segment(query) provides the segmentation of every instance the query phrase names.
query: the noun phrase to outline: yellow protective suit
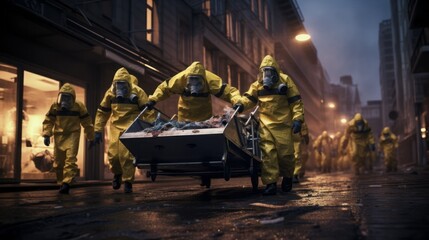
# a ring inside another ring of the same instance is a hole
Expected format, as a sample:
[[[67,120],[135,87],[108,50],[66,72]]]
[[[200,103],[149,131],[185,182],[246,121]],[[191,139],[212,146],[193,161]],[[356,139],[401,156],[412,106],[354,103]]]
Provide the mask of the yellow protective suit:
[[[343,133],[340,139],[340,143],[338,147],[338,151],[339,155],[338,164],[339,169],[344,170],[349,170],[351,166],[351,146],[350,142],[348,142],[345,135]],[[345,145],[345,149],[342,148],[343,145]]]
[[[97,110],[95,121],[95,132],[103,132],[105,126],[110,117],[110,131],[108,153],[109,166],[113,174],[117,175],[122,174],[122,182],[134,182],[135,168],[133,164],[134,157],[123,144],[119,140],[120,135],[126,130],[144,108],[148,100],[147,95],[143,89],[133,84],[130,75],[124,67],[118,69],[114,76],[112,85],[106,92]],[[122,101],[117,100],[114,89],[115,81],[128,81],[131,90],[129,94],[135,94],[138,98],[137,102],[133,102],[126,98]],[[143,120],[149,122],[153,122],[155,119],[153,111],[147,111],[142,115]]]
[[[328,134],[327,131],[323,131],[321,135],[317,138],[313,146],[318,153],[319,154],[320,170],[323,172],[330,172],[331,170],[331,156],[333,148],[332,144],[332,140]]]
[[[293,176],[303,177],[305,173],[305,167],[309,156],[308,151],[308,144],[305,140],[306,137],[308,140],[308,128],[305,122],[303,122],[301,130],[301,132],[297,134],[292,134],[292,136],[294,147],[294,165],[295,163],[294,172]]]
[[[85,135],[88,140],[94,140],[94,127],[92,123],[92,120],[84,104],[76,99],[75,91],[71,85],[66,82],[60,89],[59,93],[68,93],[72,95],[74,102],[70,110],[62,110],[57,102],[52,104],[43,122],[43,137],[49,137],[54,136],[54,168],[56,172],[57,183],[61,185],[63,183],[71,184],[71,183],[78,173],[77,158],[81,128],[81,124],[83,126]]]
[[[209,71],[204,69],[204,66],[200,62],[196,61],[191,64],[188,68],[180,72],[169,79],[166,80],[157,87],[153,94],[148,97],[150,101],[158,102],[166,99],[172,95],[179,94],[180,96],[178,103],[178,121],[203,121],[212,117],[212,111],[211,94],[230,103],[235,104],[240,98],[240,93],[236,88],[222,82],[221,78],[215,74]],[[197,96],[190,96],[186,93],[185,89],[187,82],[187,78],[191,75],[202,76],[204,80],[203,92]]]
[[[252,84],[249,89],[240,100],[246,110],[257,105],[259,106],[260,122],[259,135],[260,133],[260,146],[262,154],[262,166],[261,179],[264,184],[276,183],[280,175],[287,178],[292,178],[294,170],[294,147],[292,137],[292,121],[295,120],[302,122],[304,121],[304,110],[299,91],[291,78],[287,75],[282,73],[275,59],[268,54],[262,61],[260,67],[261,71],[263,67],[274,67],[279,74],[279,79],[277,86],[282,83],[287,84],[287,90],[286,94],[280,94],[277,89],[269,90],[264,90],[260,77]]]
[[[384,162],[386,169],[387,172],[393,171],[397,171],[397,167],[396,150],[398,147],[398,140],[395,134],[392,133],[388,127],[385,127],[382,132],[380,136],[379,145],[380,150],[383,152],[384,158]]]
[[[342,134],[341,132],[337,132],[332,140],[332,161],[331,159],[332,165],[331,163],[332,170],[339,170],[340,168],[340,146]]]
[[[363,119],[361,114],[357,113],[352,120],[348,122],[347,126],[344,133],[346,140],[342,144],[342,149],[345,150],[347,146],[348,140],[350,143],[351,159],[354,165],[355,174],[358,175],[361,173],[361,167],[367,167],[370,171],[372,167],[372,161],[370,153],[370,146],[375,144],[373,135],[371,129],[368,125],[367,120]],[[359,130],[356,123],[363,120],[363,129]]]

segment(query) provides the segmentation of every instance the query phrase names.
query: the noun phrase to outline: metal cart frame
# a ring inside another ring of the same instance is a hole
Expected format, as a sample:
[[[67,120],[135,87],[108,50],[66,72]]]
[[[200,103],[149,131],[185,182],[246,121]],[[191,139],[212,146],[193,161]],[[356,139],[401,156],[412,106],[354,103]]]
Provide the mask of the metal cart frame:
[[[140,116],[148,109],[145,108],[125,132],[121,135],[120,140],[135,157],[135,166],[141,169],[148,169],[147,175],[155,182],[157,175],[180,176],[201,176],[203,185],[210,188],[211,178],[217,178],[222,177],[227,181],[232,177],[250,175],[253,189],[257,191],[258,185],[258,178],[260,174],[260,166],[261,160],[260,156],[258,132],[258,120],[255,116],[257,108],[251,113],[247,119],[238,118],[238,112],[236,109],[224,127],[216,128],[192,129],[168,131],[161,132],[155,135],[142,131],[145,129],[154,126],[140,119]],[[158,120],[161,116],[162,112],[155,108],[158,112]]]

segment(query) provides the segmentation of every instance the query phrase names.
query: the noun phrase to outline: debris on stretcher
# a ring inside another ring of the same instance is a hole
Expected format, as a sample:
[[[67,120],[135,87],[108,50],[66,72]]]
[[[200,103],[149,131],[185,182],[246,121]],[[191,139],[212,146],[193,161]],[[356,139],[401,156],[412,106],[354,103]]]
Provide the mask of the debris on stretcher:
[[[224,108],[224,112],[222,115],[218,115],[214,116],[207,120],[199,122],[181,122],[173,120],[167,122],[161,121],[156,121],[153,127],[147,128],[142,131],[150,134],[151,132],[154,137],[165,131],[171,131],[191,129],[217,128],[224,127],[228,122],[234,112],[234,109],[228,107]]]

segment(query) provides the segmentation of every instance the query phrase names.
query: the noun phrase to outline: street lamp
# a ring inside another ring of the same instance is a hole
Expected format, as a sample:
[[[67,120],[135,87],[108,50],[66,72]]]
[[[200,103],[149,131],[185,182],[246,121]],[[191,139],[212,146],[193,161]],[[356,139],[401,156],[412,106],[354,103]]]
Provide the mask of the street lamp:
[[[305,33],[299,33],[301,34],[297,34],[295,37],[295,40],[300,41],[298,42],[303,42],[307,41],[311,39],[311,36],[309,34]]]
[[[333,103],[331,102],[330,103],[329,102],[327,106],[329,106],[327,107],[333,109],[337,106]]]

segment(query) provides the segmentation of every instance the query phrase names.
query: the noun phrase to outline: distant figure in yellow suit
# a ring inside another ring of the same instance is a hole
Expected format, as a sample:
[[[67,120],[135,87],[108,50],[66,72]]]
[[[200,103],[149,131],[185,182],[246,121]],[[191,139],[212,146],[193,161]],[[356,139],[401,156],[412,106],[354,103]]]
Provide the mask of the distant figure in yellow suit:
[[[87,140],[94,140],[94,127],[92,123],[92,120],[84,104],[76,99],[76,95],[75,91],[71,85],[66,82],[60,89],[57,102],[52,104],[43,122],[43,130],[44,144],[49,147],[50,143],[50,137],[54,136],[54,168],[56,172],[57,183],[61,185],[59,192],[63,194],[68,194],[72,181],[78,175],[77,157],[82,124],[84,130]]]
[[[295,166],[294,161],[294,147],[292,137],[292,131],[295,135],[301,131],[301,126],[304,120],[304,109],[300,94],[297,87],[291,78],[280,70],[279,66],[272,56],[268,55],[261,62],[257,79],[251,86],[241,99],[240,102],[246,110],[258,105],[259,106],[260,122],[259,135],[260,133],[260,146],[262,154],[262,169],[261,176],[262,182],[267,185],[262,195],[274,195],[277,191],[277,182],[279,177],[282,176],[282,191],[289,192],[292,188],[292,180]]]
[[[295,166],[294,170],[293,183],[299,183],[301,177],[302,178],[305,174],[306,164],[309,156],[308,149],[309,140],[308,129],[306,124],[304,120],[301,130],[299,134],[293,134],[292,139],[293,137],[294,147],[294,158]]]
[[[131,193],[135,175],[135,167],[133,164],[134,157],[120,141],[119,137],[130,125],[144,108],[148,100],[147,95],[144,90],[134,84],[131,76],[127,70],[122,67],[115,72],[112,85],[106,92],[97,110],[95,121],[95,142],[100,143],[103,138],[103,130],[110,117],[110,131],[108,153],[108,157],[110,168],[114,175],[112,183],[113,189],[119,189],[124,181],[124,193]],[[144,120],[151,122],[155,119],[153,111],[143,113]]]
[[[387,173],[392,171],[396,172],[397,171],[397,167],[396,150],[398,147],[398,140],[395,134],[392,133],[389,127],[385,127],[382,131],[382,133],[380,137],[379,144],[380,151],[382,151],[384,156],[384,161]]]
[[[323,131],[321,135],[317,138],[313,146],[318,153],[320,160],[319,158],[320,166],[320,170],[323,172],[330,172],[331,170],[331,156],[333,147],[332,144],[332,140],[328,134],[327,131]]]
[[[360,113],[356,113],[353,119],[349,121],[345,130],[345,140],[342,144],[342,149],[345,150],[349,141],[352,141],[350,146],[352,161],[354,165],[355,174],[357,175],[361,174],[362,168],[367,165],[371,166],[372,163],[365,164],[370,160],[371,154],[368,153],[375,151],[375,146],[374,137],[372,133],[371,129],[368,125],[367,121],[364,119]]]
[[[340,170],[340,148],[341,138],[343,134],[339,131],[334,135],[334,137],[332,140],[332,155],[331,166],[332,170]]]

